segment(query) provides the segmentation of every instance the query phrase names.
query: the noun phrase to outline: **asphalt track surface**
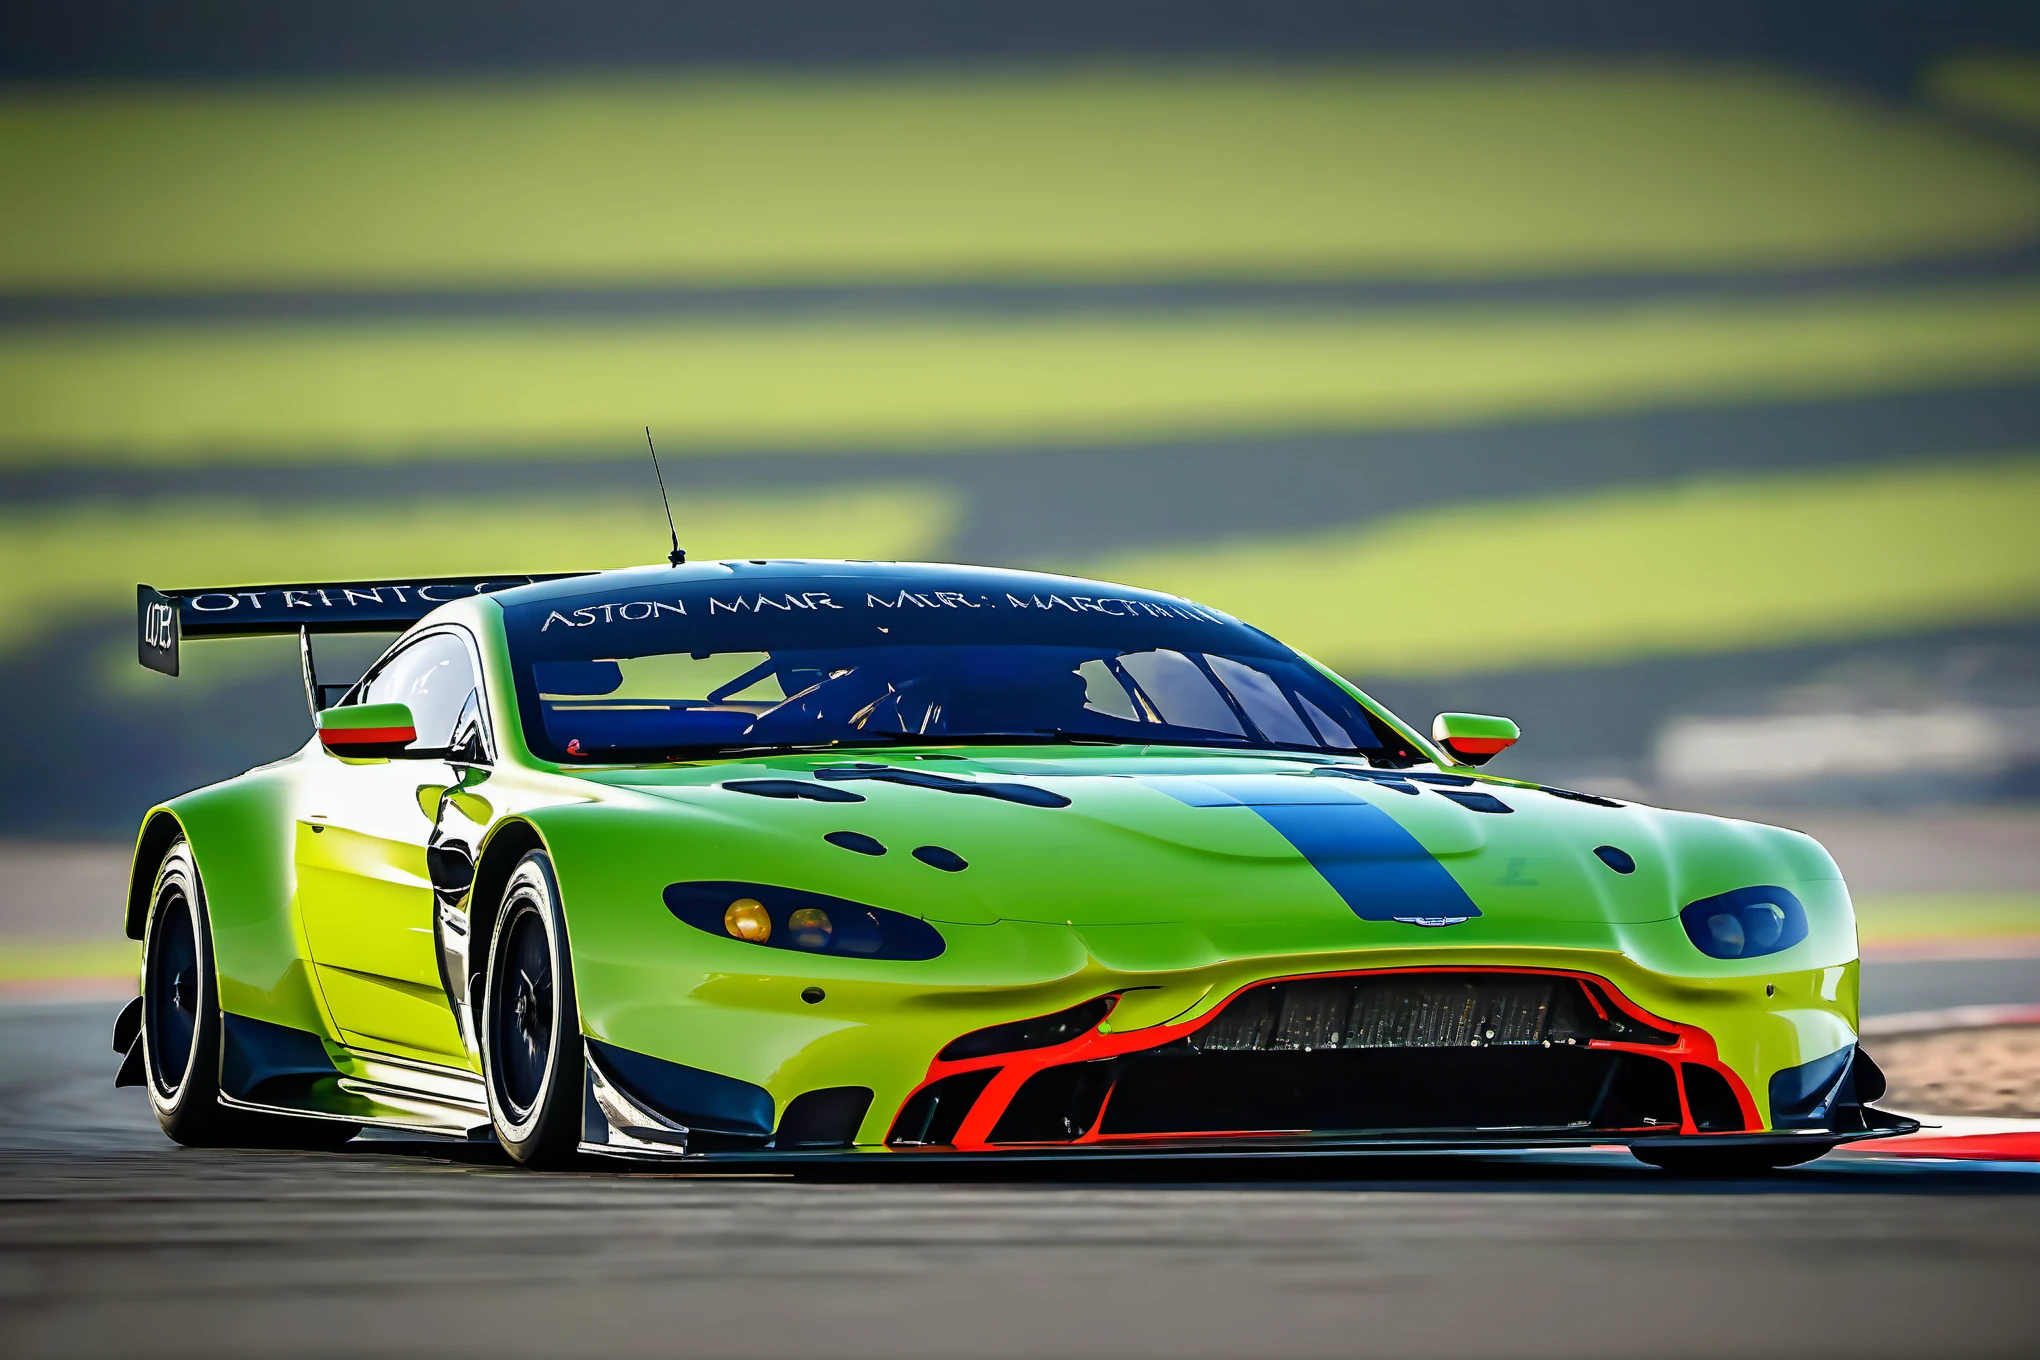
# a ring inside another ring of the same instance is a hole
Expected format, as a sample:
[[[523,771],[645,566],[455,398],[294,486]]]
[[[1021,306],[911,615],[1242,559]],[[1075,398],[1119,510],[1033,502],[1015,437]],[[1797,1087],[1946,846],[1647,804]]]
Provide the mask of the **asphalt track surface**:
[[[1610,1152],[1009,1173],[862,1172],[821,1177],[682,1175],[622,1168],[543,1177],[514,1169],[490,1148],[426,1142],[358,1142],[342,1153],[204,1152],[173,1148],[155,1129],[141,1091],[111,1089],[110,1002],[0,1007],[0,1355],[39,1356],[655,1355],[848,1357],[1630,1355],[1983,1356],[2029,1354],[2040,1329],[2040,1173],[2008,1164],[1902,1161],[1843,1154],[1764,1180],[1713,1182],[1672,1179]]]

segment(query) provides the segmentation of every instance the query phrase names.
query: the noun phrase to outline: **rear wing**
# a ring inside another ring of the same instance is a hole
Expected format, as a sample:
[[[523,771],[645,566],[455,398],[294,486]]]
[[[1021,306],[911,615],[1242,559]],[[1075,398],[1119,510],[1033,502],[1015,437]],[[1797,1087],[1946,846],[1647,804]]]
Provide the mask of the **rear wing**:
[[[159,590],[143,583],[137,587],[138,659],[143,666],[173,676],[178,675],[181,640],[265,636],[400,632],[442,604],[465,597],[589,573],[550,573],[271,585]]]

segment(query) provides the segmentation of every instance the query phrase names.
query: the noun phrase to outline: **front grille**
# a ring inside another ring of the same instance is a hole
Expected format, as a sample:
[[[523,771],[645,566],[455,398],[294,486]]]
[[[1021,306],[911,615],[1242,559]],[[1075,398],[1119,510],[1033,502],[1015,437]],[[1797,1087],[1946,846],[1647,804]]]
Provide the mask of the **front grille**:
[[[1410,973],[1278,982],[1252,988],[1231,1001],[1208,1023],[1178,1043],[1190,1051],[1202,1053],[1247,1051],[1581,1045],[1596,1039],[1655,1044],[1673,1044],[1675,1037],[1622,1014],[1599,989],[1577,978],[1510,974]]]

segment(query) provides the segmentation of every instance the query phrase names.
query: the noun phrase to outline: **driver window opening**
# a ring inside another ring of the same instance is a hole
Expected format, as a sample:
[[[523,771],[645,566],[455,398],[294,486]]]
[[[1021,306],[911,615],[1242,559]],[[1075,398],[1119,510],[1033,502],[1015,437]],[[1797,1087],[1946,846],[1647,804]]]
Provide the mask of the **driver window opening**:
[[[410,709],[417,736],[411,747],[426,750],[452,748],[463,717],[472,707],[475,723],[479,727],[479,698],[475,672],[465,641],[451,633],[440,633],[424,638],[391,657],[365,684],[359,700],[360,704],[403,703]]]

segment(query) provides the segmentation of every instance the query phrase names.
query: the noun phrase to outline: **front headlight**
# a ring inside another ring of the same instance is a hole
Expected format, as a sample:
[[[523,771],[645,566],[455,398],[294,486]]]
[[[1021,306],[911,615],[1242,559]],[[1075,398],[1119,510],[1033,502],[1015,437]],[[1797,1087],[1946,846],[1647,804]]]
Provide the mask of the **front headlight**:
[[[1680,912],[1680,921],[1694,946],[1710,957],[1721,959],[1753,958],[1780,952],[1804,940],[1808,932],[1806,912],[1799,899],[1788,890],[1772,884],[1741,889],[1692,902]]]
[[[677,919],[710,934],[764,947],[818,954],[896,960],[925,960],[940,956],[946,945],[937,928],[920,919],[903,913],[815,893],[767,884],[729,881],[673,883],[663,893],[665,905]]]

